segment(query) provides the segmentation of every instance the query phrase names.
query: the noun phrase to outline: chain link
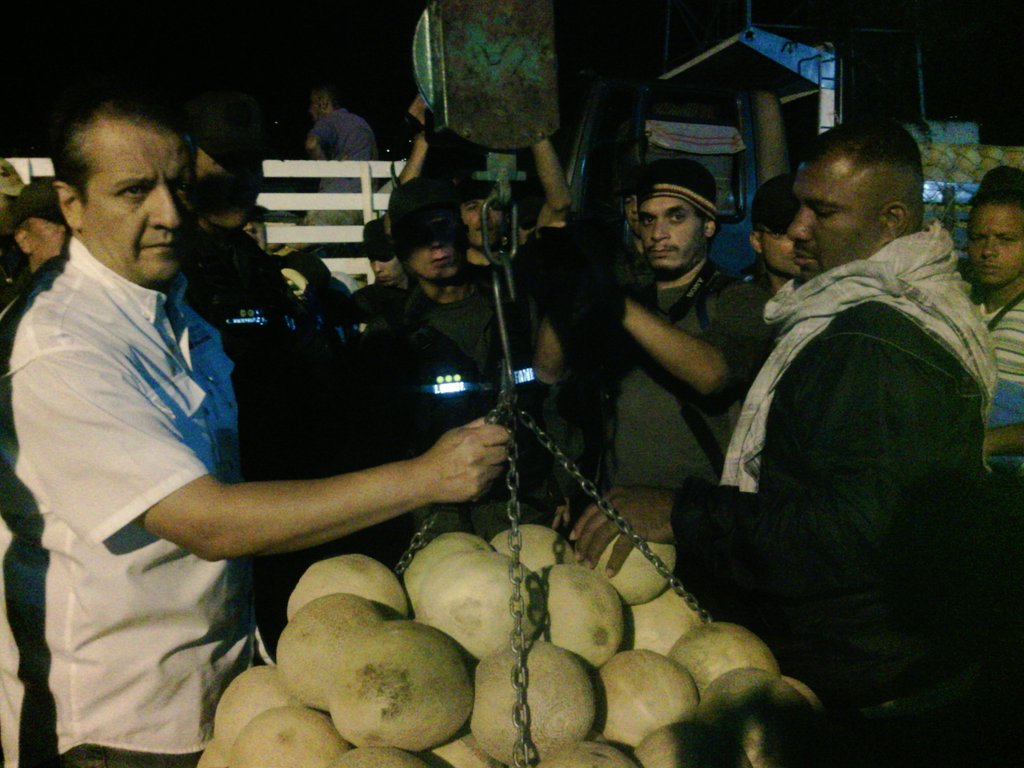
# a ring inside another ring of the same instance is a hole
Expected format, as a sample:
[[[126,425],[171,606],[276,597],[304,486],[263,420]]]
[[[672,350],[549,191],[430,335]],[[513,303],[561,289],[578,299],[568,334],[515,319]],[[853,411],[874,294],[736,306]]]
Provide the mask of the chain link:
[[[517,768],[528,768],[532,757],[530,738],[530,713],[527,696],[529,674],[527,664],[528,649],[524,623],[526,609],[524,597],[524,569],[521,562],[522,538],[520,526],[521,512],[519,502],[518,449],[515,432],[516,428],[514,388],[509,385],[505,401],[508,411],[506,425],[512,433],[512,438],[509,442],[508,470],[506,474],[506,484],[509,494],[507,513],[509,523],[508,540],[510,556],[509,575],[512,588],[510,599],[510,611],[513,618],[513,630],[509,641],[515,658],[511,679],[515,695],[515,702],[512,718],[518,736],[513,751],[513,765]],[[507,373],[511,378],[511,369]]]
[[[418,551],[425,547],[428,542],[428,536],[436,521],[438,514],[438,510],[434,507],[427,512],[419,530],[414,534],[407,549],[403,554],[394,569],[395,575],[402,576],[409,566],[413,558]]]
[[[651,549],[646,540],[635,532],[629,522],[617,512],[612,504],[600,494],[595,484],[584,476],[576,465],[536,423],[530,414],[520,409],[517,413],[518,421],[527,427],[576,482],[584,493],[589,497],[602,512],[630,541],[634,548],[640,551],[672,588],[700,618],[703,622],[708,623],[712,621],[710,613],[700,605],[695,597],[685,589],[682,583],[657,555]]]

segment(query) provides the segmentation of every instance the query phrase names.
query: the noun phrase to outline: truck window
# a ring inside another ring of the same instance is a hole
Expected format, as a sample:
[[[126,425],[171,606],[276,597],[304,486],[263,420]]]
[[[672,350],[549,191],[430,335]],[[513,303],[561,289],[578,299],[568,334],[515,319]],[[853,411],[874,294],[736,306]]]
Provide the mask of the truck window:
[[[587,143],[588,147],[582,170],[583,195],[587,202],[588,211],[603,218],[618,219],[622,214],[621,202],[622,186],[632,167],[640,163],[640,138],[636,89],[629,87],[610,87],[603,90],[600,103],[592,113],[595,117]]]
[[[735,100],[720,96],[695,97],[692,93],[684,96],[652,90],[651,97],[643,126],[646,147],[645,162],[666,158],[688,158],[701,163],[711,171],[717,184],[719,218],[726,221],[738,221],[744,216],[739,202],[742,198],[740,184],[745,175],[743,165],[746,158],[746,148],[742,139],[738,108]]]

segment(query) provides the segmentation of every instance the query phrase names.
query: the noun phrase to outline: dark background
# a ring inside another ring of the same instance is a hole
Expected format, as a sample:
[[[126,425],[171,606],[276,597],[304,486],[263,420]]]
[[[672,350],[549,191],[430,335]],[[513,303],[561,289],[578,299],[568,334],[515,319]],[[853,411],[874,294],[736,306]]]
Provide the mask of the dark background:
[[[302,142],[310,121],[306,113],[308,85],[321,79],[336,81],[345,95],[345,106],[367,118],[376,129],[383,156],[403,157],[406,145],[400,118],[415,92],[411,64],[412,31],[425,3],[420,0],[309,0],[258,5],[154,1],[143,3],[81,1],[65,5],[41,4],[3,8],[3,63],[0,67],[0,156],[46,155],[45,116],[56,94],[70,83],[101,76],[115,76],[147,83],[183,100],[207,89],[237,88],[254,94],[264,106],[275,154],[283,159],[303,157]],[[979,121],[984,142],[1024,146],[1024,76],[1020,60],[1024,46],[1024,0],[754,0],[754,21],[804,41],[831,40],[855,67],[848,70],[849,114],[868,110],[914,120],[918,113],[915,31],[920,37],[928,118]],[[563,131],[572,124],[582,92],[581,71],[632,77],[652,77],[661,72],[665,53],[666,3],[662,0],[554,0]],[[668,64],[682,62],[712,39],[737,32],[742,24],[743,3],[738,0],[691,0],[672,9]]]

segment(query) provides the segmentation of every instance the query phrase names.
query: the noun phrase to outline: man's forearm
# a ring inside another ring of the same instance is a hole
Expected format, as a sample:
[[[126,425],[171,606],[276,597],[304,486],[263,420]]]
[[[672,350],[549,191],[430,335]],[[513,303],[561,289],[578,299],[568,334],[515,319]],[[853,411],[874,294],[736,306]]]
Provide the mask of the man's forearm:
[[[558,338],[548,318],[544,317],[539,324],[534,351],[533,366],[539,380],[547,384],[553,384],[562,380],[567,372],[565,360],[561,342]]]
[[[416,475],[412,462],[401,462],[367,470],[319,480],[256,482],[232,484],[221,483],[207,474],[173,493],[149,510],[144,518],[144,526],[153,534],[174,542],[205,559],[214,560],[297,550],[331,541],[430,502],[429,484]]]
[[[150,533],[173,542],[202,558],[212,560],[297,550],[334,540],[432,502],[469,500],[480,494],[501,471],[507,432],[502,428],[480,423],[447,432],[428,452],[414,459],[324,479],[228,484],[205,474],[162,499],[143,515],[141,522]]]
[[[414,178],[421,176],[429,148],[425,133],[421,131],[413,140],[409,155],[405,165],[399,175],[398,180],[399,185],[403,184]]]
[[[565,221],[571,204],[571,197],[564,171],[550,140],[546,138],[531,147],[539,180],[545,196],[545,201],[538,216],[537,227],[558,225]]]
[[[728,370],[725,358],[716,346],[673,326],[632,299],[627,299],[623,327],[652,358],[676,379],[692,387],[701,394],[714,394],[726,384]]]

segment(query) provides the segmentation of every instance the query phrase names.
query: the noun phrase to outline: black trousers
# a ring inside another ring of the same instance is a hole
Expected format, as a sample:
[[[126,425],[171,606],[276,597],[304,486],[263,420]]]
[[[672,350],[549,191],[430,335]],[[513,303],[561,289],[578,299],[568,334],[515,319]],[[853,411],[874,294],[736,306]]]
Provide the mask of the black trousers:
[[[93,745],[81,745],[75,747],[60,757],[59,768],[195,768],[202,753],[194,753],[182,755],[172,755],[138,752]]]

